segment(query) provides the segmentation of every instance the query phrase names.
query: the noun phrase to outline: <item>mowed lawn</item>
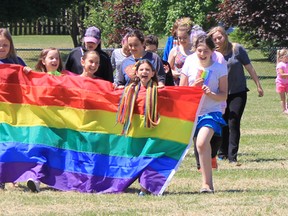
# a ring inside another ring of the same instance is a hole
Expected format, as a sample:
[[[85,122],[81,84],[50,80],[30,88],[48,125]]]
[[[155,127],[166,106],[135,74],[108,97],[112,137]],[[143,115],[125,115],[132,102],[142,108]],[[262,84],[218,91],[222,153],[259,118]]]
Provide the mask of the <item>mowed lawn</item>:
[[[12,36],[15,48],[18,49],[22,49],[24,48],[29,49],[34,49],[38,48],[41,49],[51,47],[55,47],[60,49],[65,48],[63,49],[68,49],[73,48],[73,42],[70,36],[68,35],[28,35],[24,36]]]
[[[247,105],[243,117],[241,130],[242,134],[239,152],[239,160],[240,166],[231,165],[226,161],[219,162],[219,169],[213,172],[215,190],[215,194],[204,195],[198,193],[201,186],[201,174],[196,170],[195,159],[191,148],[189,152],[166,190],[162,196],[152,196],[138,197],[139,185],[136,181],[124,194],[86,194],[75,192],[67,192],[55,191],[43,185],[41,186],[42,192],[35,194],[28,191],[25,182],[21,183],[16,189],[7,184],[7,190],[0,192],[0,215],[119,215],[185,215],[205,216],[224,215],[247,216],[288,215],[288,137],[287,132],[288,116],[281,113],[279,97],[276,93],[274,79],[261,79],[261,80],[266,95],[262,98],[258,97],[255,86],[252,80],[247,80],[249,89]],[[262,61],[254,61],[257,72],[275,74],[274,64],[267,61],[262,57]],[[259,59],[251,52],[251,59]]]
[[[27,35],[23,36],[12,36],[15,47],[19,49],[22,48],[40,48],[55,47],[60,49],[62,48],[66,49],[73,48],[73,42],[71,36],[67,35]],[[166,41],[166,37],[164,37],[159,39],[159,47],[163,48],[165,45]],[[103,43],[102,42],[102,47],[104,47]]]
[[[139,185],[136,181],[124,194],[86,194],[75,192],[68,192],[54,191],[43,185],[41,187],[42,191],[37,194],[29,192],[24,181],[17,189],[7,184],[7,191],[0,191],[0,215],[132,215],[212,215],[241,215],[245,216],[258,215],[288,215],[288,143],[287,128],[288,116],[281,113],[279,99],[275,92],[273,79],[263,79],[262,83],[266,94],[262,99],[257,96],[255,86],[250,79],[248,83],[250,90],[247,104],[242,123],[242,134],[239,155],[240,166],[232,165],[225,161],[219,162],[219,169],[213,172],[214,176],[215,194],[204,195],[198,193],[201,186],[201,175],[196,169],[192,148],[175,175],[163,196],[154,196],[138,197]]]

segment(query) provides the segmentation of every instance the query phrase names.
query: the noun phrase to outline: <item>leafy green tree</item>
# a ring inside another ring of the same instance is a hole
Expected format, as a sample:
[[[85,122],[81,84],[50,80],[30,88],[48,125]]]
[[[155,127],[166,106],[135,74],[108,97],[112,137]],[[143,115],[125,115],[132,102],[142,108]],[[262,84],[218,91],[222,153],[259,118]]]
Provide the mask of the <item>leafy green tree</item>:
[[[209,18],[209,13],[216,10],[216,7],[220,0],[216,1],[208,0],[164,0],[113,0],[104,1],[100,1],[97,7],[92,8],[90,11],[89,16],[85,21],[85,26],[91,25],[95,25],[101,28],[104,41],[106,46],[110,45],[114,46],[119,43],[128,28],[137,28],[141,30],[145,33],[149,33],[161,36],[165,34],[169,34],[170,29],[175,21],[177,19],[181,17],[191,17],[195,24],[198,24],[207,29],[215,24],[214,20]]]
[[[109,43],[107,39],[106,41],[106,39],[110,33],[114,32],[115,27],[114,25],[112,15],[113,17],[113,1],[98,1],[95,5],[91,6],[90,5],[89,13],[88,17],[84,20],[84,25],[86,28],[90,26],[94,26],[98,27],[101,31],[101,40],[104,44],[106,47]]]
[[[102,40],[105,46],[119,46],[122,38],[125,34],[129,28],[137,28],[143,30],[144,25],[142,23],[143,17],[139,9],[141,4],[141,0],[127,0],[115,1],[111,0],[109,1],[98,2],[97,6],[90,9],[89,17],[84,22],[85,26],[89,26],[94,25],[101,29],[102,33]]]
[[[219,21],[223,22],[227,26],[233,26],[237,25],[241,30],[248,33],[259,42],[260,40],[263,45],[263,42],[269,45],[286,46],[288,45],[288,24],[287,20],[288,2],[287,0],[269,0],[265,1],[259,0],[225,0],[218,6],[219,12],[213,16]]]
[[[208,19],[210,12],[217,11],[216,6],[222,1],[202,0],[164,0],[160,1],[156,0],[143,0],[142,9],[147,28],[151,32],[158,35],[169,34],[171,28],[176,19],[183,17],[190,17],[194,23],[199,25],[206,29],[210,28],[212,25],[216,25],[213,19]]]

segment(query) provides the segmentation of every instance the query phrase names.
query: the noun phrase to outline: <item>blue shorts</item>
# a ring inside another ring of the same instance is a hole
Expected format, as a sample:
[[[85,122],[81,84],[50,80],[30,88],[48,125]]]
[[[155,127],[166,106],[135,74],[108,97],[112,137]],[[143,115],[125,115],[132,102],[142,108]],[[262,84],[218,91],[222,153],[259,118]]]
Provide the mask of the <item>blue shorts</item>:
[[[208,127],[213,129],[215,135],[220,136],[222,135],[222,127],[226,126],[227,124],[223,118],[222,117],[222,113],[220,112],[210,112],[212,113],[205,114],[201,116],[198,116],[198,119],[196,129],[194,135],[195,138],[197,136],[200,129],[200,128],[204,127]]]

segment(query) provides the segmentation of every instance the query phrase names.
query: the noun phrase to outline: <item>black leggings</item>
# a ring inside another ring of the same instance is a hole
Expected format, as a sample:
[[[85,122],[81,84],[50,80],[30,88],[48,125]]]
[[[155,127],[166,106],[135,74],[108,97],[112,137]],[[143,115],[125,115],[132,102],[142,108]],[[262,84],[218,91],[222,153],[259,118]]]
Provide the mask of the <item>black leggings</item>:
[[[220,147],[219,151],[218,156],[222,158],[228,158],[230,162],[238,161],[237,160],[237,155],[239,147],[240,135],[240,124],[243,112],[246,104],[247,98],[247,91],[239,93],[230,95],[228,95],[227,104],[227,106],[225,112],[223,116],[228,125],[228,126],[222,128],[222,144]]]

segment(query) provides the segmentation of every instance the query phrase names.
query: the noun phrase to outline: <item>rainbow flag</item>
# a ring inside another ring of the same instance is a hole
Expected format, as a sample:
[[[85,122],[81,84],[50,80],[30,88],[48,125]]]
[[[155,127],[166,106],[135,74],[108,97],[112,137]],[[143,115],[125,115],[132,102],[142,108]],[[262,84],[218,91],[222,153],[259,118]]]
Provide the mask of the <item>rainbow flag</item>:
[[[198,69],[197,75],[196,78],[202,78],[204,81],[203,85],[204,83],[204,85],[208,85],[210,77],[212,72],[211,70],[203,69]]]
[[[44,73],[31,72],[26,75],[22,66],[2,64],[0,70],[0,182],[22,182],[30,178],[36,179],[47,185],[60,190],[100,193],[116,193],[125,191],[137,178],[140,184],[153,194],[161,195],[169,183],[191,145],[199,102],[202,96],[201,88],[185,87],[167,87],[159,90],[158,106],[161,117],[161,124],[155,128],[144,128],[144,104],[145,94],[139,94],[131,128],[127,136],[121,135],[123,125],[116,124],[116,114],[122,90],[114,90],[111,83],[78,76],[55,76]]]

